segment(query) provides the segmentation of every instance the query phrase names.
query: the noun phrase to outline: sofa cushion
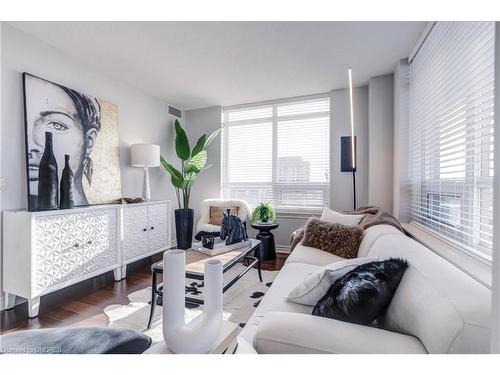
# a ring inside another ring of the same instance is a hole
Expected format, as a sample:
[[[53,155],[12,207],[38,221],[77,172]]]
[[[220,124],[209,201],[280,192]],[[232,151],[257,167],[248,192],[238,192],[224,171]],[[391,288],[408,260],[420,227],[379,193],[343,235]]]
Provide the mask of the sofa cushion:
[[[420,354],[428,353],[421,342],[413,336],[397,333],[368,326],[364,326],[310,315],[286,312],[269,312],[258,328],[254,342],[257,353],[286,354]]]
[[[294,249],[286,260],[286,263],[303,263],[324,266],[333,262],[345,260],[346,259],[309,246],[304,246],[301,241]],[[368,254],[371,247],[378,238],[383,235],[392,234],[403,236],[406,236],[395,228],[388,225],[377,225],[367,229],[364,231],[358,251],[358,257],[368,257]]]
[[[302,241],[304,245],[309,246],[323,250],[345,258],[355,258],[357,255],[363,232],[362,228],[358,226],[347,226],[340,224],[331,223],[315,218],[311,218],[306,225],[303,241]]]
[[[317,269],[308,275],[295,286],[288,295],[287,299],[292,302],[313,306],[317,304],[320,299],[324,296],[336,280],[355,268],[360,265],[374,260],[373,259],[367,258],[355,258],[331,263],[323,267]]]
[[[301,263],[320,266],[324,266],[337,261],[341,261],[346,260],[341,257],[309,246],[305,246],[301,243],[299,243],[287,258],[286,263]]]
[[[368,256],[383,259],[394,257],[404,257],[410,264],[404,275],[381,324],[385,329],[414,335],[420,339],[429,353],[488,353],[489,347],[491,294],[490,290],[429,249],[408,237],[394,234],[379,237],[369,251]]]
[[[338,212],[331,209],[327,207],[324,207],[322,214],[320,219],[327,222],[345,225],[350,226],[358,225],[362,219],[363,219],[364,215],[344,214]]]
[[[310,314],[312,310],[312,306],[308,306],[290,302],[286,298],[291,290],[295,285],[298,280],[302,279],[315,270],[318,266],[298,263],[285,264],[273,282],[273,284],[259,304],[252,316],[247,322],[240,335],[247,342],[252,343],[256,332],[257,328],[268,312],[273,311],[293,312],[306,314]]]
[[[400,231],[392,226],[383,224],[385,225],[375,225],[364,230],[362,239],[359,247],[357,257],[367,257],[370,250],[373,245],[378,238],[384,235],[390,234],[394,234],[402,236],[406,236]]]

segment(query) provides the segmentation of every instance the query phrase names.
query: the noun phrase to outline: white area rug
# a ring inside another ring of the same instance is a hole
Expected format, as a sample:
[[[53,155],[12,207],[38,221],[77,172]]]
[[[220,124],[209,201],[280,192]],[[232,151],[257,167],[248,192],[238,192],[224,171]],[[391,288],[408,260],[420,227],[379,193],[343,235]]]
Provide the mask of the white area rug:
[[[241,329],[253,313],[262,298],[269,288],[279,271],[262,271],[263,283],[259,281],[257,270],[253,268],[224,293],[224,318],[239,325]],[[130,303],[126,305],[110,305],[104,310],[110,321],[109,327],[133,329],[144,333],[151,337],[154,343],[163,340],[162,327],[162,306],[156,306],[151,329],[146,329],[150,310],[151,286],[133,293],[128,296]],[[203,288],[202,281],[186,279],[186,295],[203,300]],[[186,321],[190,320],[202,312],[203,307],[188,304],[186,308]],[[224,274],[225,283],[243,270],[243,265],[238,264]]]

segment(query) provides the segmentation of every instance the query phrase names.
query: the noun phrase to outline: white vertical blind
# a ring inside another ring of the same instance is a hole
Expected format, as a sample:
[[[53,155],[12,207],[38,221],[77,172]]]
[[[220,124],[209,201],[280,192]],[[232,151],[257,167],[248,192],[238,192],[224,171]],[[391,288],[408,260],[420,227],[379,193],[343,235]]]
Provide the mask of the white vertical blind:
[[[223,124],[222,163],[222,189],[224,197],[246,199],[252,207],[263,201],[269,202],[281,211],[314,210],[328,205],[329,193],[329,162],[330,158],[329,141],[329,126],[330,106],[328,94],[312,97],[241,107],[224,108],[222,119]]]
[[[494,80],[494,22],[438,22],[434,27],[410,65],[410,147],[411,219],[437,232],[467,249],[491,260],[493,220],[493,148]]]

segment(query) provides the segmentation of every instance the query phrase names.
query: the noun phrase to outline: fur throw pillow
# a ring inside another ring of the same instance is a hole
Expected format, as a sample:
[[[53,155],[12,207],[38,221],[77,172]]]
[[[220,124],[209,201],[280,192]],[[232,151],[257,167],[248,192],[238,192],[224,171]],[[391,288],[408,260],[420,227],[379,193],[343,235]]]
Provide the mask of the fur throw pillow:
[[[314,308],[312,314],[315,315],[358,324],[368,325],[383,314],[389,305],[408,265],[407,260],[391,258],[387,260],[367,263],[359,266],[338,279],[330,288],[324,297],[320,299]]]
[[[303,245],[315,248],[332,253],[343,258],[355,258],[357,254],[363,232],[362,228],[358,226],[346,226],[341,224],[331,223],[315,218],[311,218],[306,225],[304,236],[302,243]]]

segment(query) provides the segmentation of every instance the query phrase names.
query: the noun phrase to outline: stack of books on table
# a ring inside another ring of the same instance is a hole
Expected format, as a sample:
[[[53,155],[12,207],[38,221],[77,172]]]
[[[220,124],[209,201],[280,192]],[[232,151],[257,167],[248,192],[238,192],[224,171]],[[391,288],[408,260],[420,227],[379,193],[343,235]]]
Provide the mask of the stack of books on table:
[[[226,245],[224,241],[216,237],[213,249],[204,248],[201,241],[197,241],[192,243],[192,249],[202,253],[209,256],[213,256],[221,254],[232,251],[250,247],[252,243],[251,239],[246,239],[245,241],[237,243],[230,245]]]

